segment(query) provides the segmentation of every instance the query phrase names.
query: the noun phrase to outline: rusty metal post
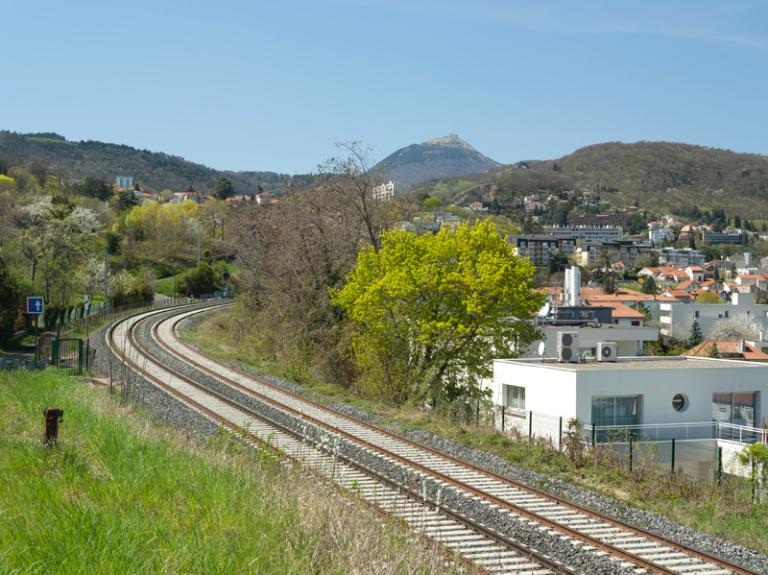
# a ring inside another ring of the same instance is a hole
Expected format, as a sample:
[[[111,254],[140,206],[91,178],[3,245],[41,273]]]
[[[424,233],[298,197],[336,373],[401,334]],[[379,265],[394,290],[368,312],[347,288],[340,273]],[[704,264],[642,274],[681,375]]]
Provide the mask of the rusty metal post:
[[[53,445],[57,442],[58,430],[59,423],[63,418],[64,413],[62,409],[50,407],[44,410],[45,434],[44,444],[49,447]]]

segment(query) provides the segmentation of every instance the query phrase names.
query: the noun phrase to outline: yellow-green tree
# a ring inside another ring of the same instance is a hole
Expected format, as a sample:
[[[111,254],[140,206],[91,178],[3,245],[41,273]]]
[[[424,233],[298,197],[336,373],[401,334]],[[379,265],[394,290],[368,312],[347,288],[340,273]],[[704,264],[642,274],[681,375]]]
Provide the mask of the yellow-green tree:
[[[717,293],[710,291],[704,291],[699,293],[696,297],[695,303],[702,304],[717,304],[722,303],[722,301]]]
[[[384,232],[380,251],[367,248],[359,254],[356,266],[344,287],[332,294],[332,301],[346,312],[351,346],[361,372],[361,384],[376,395],[397,403],[440,397],[450,400],[463,395],[477,396],[479,378],[490,375],[492,358],[514,356],[517,349],[535,339],[535,330],[529,319],[543,304],[543,296],[533,292],[535,269],[529,262],[515,256],[512,248],[491,222],[481,221],[473,225],[465,224],[454,230],[443,229],[437,234],[420,235],[400,230]]]

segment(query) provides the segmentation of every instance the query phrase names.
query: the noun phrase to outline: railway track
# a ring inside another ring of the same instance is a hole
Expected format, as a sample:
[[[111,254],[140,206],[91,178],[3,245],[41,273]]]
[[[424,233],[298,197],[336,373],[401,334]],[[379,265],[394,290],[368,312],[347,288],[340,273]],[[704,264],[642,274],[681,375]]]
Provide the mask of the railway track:
[[[749,570],[637,528],[456,459],[337,412],[283,388],[214,361],[182,342],[177,333],[179,322],[209,309],[181,310],[154,323],[149,333],[151,341],[140,344],[136,335],[137,327],[164,312],[149,312],[128,318],[112,327],[107,338],[111,349],[132,369],[216,423],[248,435],[247,440],[268,443],[345,488],[357,491],[363,500],[399,518],[455,558],[473,564],[488,573],[652,573],[686,575],[756,575]],[[170,366],[174,363],[190,366],[181,370]]]

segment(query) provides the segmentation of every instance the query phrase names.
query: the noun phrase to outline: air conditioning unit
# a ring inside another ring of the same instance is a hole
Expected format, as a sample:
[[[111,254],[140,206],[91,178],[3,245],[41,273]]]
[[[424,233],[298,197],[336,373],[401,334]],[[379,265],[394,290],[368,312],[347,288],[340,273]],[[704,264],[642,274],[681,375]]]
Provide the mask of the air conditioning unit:
[[[597,347],[597,360],[600,362],[613,362],[617,361],[618,355],[618,350],[617,343],[613,342],[598,342]]]
[[[558,362],[578,362],[579,355],[578,332],[557,332],[557,346]]]

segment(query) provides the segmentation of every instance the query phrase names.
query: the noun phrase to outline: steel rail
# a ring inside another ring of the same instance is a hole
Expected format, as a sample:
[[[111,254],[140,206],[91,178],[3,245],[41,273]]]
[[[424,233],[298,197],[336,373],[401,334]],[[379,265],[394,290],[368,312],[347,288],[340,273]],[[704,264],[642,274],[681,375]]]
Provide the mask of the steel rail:
[[[638,535],[657,543],[730,571],[738,575],[760,575],[754,572],[703,551],[698,550],[564,499],[518,481],[513,480],[445,453],[439,451],[334,410],[300,394],[275,385],[258,377],[228,365],[222,366],[242,376],[335,416],[352,421],[358,425],[427,452],[516,488],[549,500],[561,506]],[[384,453],[410,466],[418,467],[424,472],[437,476],[442,480],[462,487],[496,504],[537,517],[553,528],[578,533],[578,538],[659,574],[675,574],[679,573],[641,558],[604,542],[573,530],[559,523],[540,516],[481,490],[463,483],[362,439],[320,420],[315,420],[319,425],[364,444],[371,449]],[[198,369],[250,395],[258,396],[262,400],[280,408],[290,410],[305,419],[315,419],[305,413],[259,393],[219,373],[180,353],[157,336],[159,323],[152,327],[157,343],[167,351]],[[205,309],[174,319],[171,330],[175,344],[203,356],[200,351],[193,348],[178,336],[178,324],[194,314],[212,311]],[[232,304],[225,304],[219,307],[226,307]]]
[[[454,520],[505,546],[555,572],[565,575],[576,575],[573,570],[475,521],[460,514],[444,505],[433,502],[427,503],[420,494],[409,487],[396,482],[378,472],[363,465],[345,456],[340,456],[346,464],[400,492],[404,492],[415,503],[437,509]],[[286,459],[299,463],[296,459],[244,429],[237,424],[214,412],[198,401],[182,393],[160,379],[146,372],[145,366],[131,359],[110,343],[109,347],[113,353],[125,362],[136,372],[181,401],[190,405],[221,425],[231,430],[237,436],[246,436],[249,440],[265,446]],[[157,365],[173,376],[256,419],[260,420],[299,440],[306,440],[299,433],[201,384],[173,369],[160,363],[156,357],[142,349],[132,332],[141,322],[137,321],[130,329],[126,336],[137,351],[141,351]],[[491,572],[481,567],[474,562],[425,534],[417,533],[420,538],[430,544],[436,544],[442,552],[453,560],[471,567],[475,572],[490,574]],[[119,324],[143,313],[147,316],[139,321],[145,321],[168,310],[164,309],[149,313],[141,312],[122,319],[111,326],[108,332],[108,343],[112,341],[112,335]],[[385,517],[393,515],[371,503],[363,501]],[[209,311],[223,306],[211,306],[200,311]],[[326,480],[320,474],[315,474]],[[322,451],[319,446],[314,447]]]

